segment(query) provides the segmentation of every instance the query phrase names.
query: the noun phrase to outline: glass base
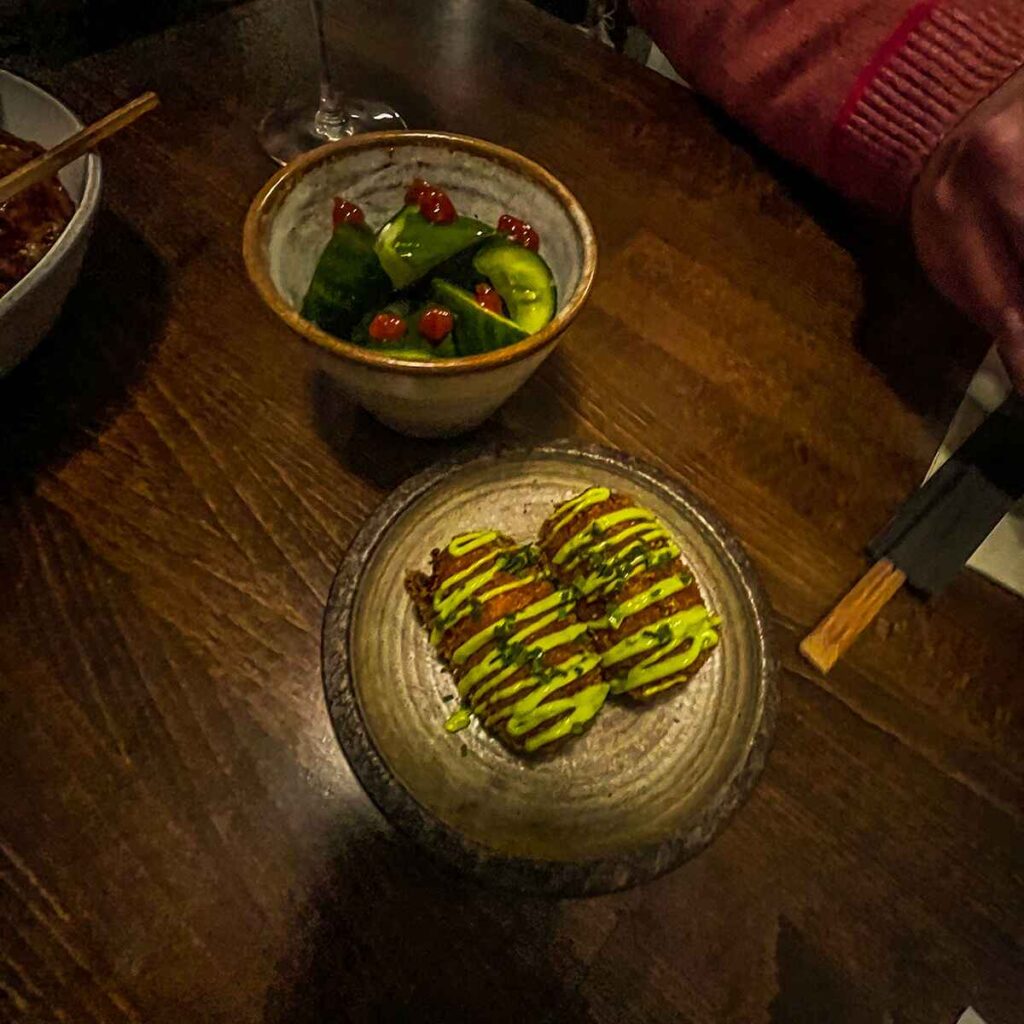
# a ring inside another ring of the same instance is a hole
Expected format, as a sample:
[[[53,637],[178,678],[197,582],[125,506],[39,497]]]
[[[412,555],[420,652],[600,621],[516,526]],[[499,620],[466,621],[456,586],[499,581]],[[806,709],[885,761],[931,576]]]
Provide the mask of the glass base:
[[[264,117],[257,130],[259,141],[269,156],[279,164],[285,164],[299,155],[330,142],[366,132],[402,129],[407,127],[401,116],[388,104],[378,101],[356,99],[347,101],[337,117],[328,119],[318,115],[317,108],[308,102],[296,102],[271,111]]]

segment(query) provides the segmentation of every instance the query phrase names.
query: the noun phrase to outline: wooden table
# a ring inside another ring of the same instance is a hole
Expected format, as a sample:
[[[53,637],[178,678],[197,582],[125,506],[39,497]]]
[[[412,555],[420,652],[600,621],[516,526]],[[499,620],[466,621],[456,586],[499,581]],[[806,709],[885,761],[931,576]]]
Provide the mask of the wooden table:
[[[593,218],[601,245],[599,277],[590,302],[558,352],[487,428],[460,443],[409,442],[380,427],[314,377],[309,353],[259,302],[243,274],[239,235],[248,200],[272,170],[252,135],[259,113],[288,86],[313,86],[313,46],[304,1],[260,0],[55,70],[18,63],[90,119],[148,86],[160,91],[164,107],[105,149],[105,204],[84,275],[55,334],[0,387],[3,452],[0,576],[0,1018],[19,1021],[303,1021],[900,1022],[943,1023],[971,1002],[994,1024],[1019,1022],[1024,981],[1024,603],[969,573],[928,605],[903,594],[828,680],[816,676],[795,654],[796,641],[863,568],[861,548],[923,474],[980,341],[927,293],[899,244],[880,269],[863,232],[819,189],[780,167],[684,92],[518,2],[344,0],[330,7],[330,37],[344,80],[392,100],[415,125],[459,130],[503,142],[545,163],[575,191]],[[709,851],[657,883],[625,894],[562,904],[475,889],[425,860],[392,832],[360,790],[333,740],[319,681],[319,621],[334,569],[360,522],[395,482],[468,441],[569,436],[620,446],[679,476],[732,524],[760,569],[775,607],[784,667],[776,747],[756,792]]]

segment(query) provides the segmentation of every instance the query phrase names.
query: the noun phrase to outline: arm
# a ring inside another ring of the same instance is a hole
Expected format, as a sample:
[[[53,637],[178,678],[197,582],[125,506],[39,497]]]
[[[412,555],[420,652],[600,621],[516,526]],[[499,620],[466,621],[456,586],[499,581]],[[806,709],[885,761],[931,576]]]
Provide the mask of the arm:
[[[897,214],[903,209],[913,182],[939,141],[967,112],[1010,77],[1024,59],[1024,5],[1017,0],[957,0],[951,3],[898,0],[633,0],[636,17],[686,80],[752,129],[775,150],[819,174],[845,194]]]
[[[1019,0],[672,0],[632,0],[636,17],[685,78],[788,158],[807,167],[849,197],[896,216],[906,212],[913,192],[913,224],[919,257],[937,286],[994,333],[1015,384],[1024,390],[1024,119],[1024,2]]]
[[[912,229],[919,259],[937,287],[992,334],[1014,386],[1024,395],[1024,71],[1018,71],[1008,82],[976,108],[942,140],[931,155],[912,193]]]

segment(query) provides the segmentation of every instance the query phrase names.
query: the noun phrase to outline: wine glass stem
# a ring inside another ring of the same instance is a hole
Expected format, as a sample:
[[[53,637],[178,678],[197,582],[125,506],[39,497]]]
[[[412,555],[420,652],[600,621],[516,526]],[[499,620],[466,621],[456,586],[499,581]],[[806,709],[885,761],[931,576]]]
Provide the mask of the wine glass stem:
[[[344,98],[335,85],[329,60],[325,35],[323,11],[323,0],[310,0],[311,12],[316,31],[319,53],[320,90],[318,108],[314,118],[314,130],[326,139],[333,140],[339,139],[347,135],[348,119],[344,111]]]

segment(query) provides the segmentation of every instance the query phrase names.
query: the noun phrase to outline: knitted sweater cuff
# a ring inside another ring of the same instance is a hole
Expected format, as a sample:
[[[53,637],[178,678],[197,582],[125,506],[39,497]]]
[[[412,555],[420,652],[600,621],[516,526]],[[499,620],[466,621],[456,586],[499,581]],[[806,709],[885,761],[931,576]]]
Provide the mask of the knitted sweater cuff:
[[[896,216],[902,212],[916,177],[939,142],[975,106],[1005,82],[1024,62],[1024,2],[1009,0],[970,12],[934,0],[914,6],[894,33],[880,46],[854,83],[831,129],[826,154],[826,176],[844,193]]]

